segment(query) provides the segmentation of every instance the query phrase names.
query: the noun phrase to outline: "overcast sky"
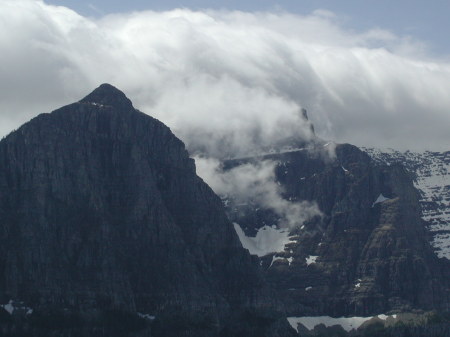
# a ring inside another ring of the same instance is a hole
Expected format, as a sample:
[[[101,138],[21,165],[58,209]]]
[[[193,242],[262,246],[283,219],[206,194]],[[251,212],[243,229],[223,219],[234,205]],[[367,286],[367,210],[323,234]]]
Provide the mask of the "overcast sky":
[[[187,143],[202,146],[213,154],[220,152],[219,142],[243,153],[257,142],[270,143],[288,135],[307,134],[307,127],[299,117],[301,107],[307,109],[319,135],[324,138],[366,146],[440,150],[450,150],[450,65],[449,61],[450,46],[447,42],[449,8],[448,1],[280,1],[214,2],[213,6],[205,1],[180,2],[176,1],[76,1],[0,0],[0,136],[4,135],[39,113],[46,112],[81,98],[103,82],[109,82],[125,92],[139,109],[163,121]]]
[[[70,7],[82,15],[98,17],[105,14],[147,10],[168,10],[176,8],[189,8],[194,10],[213,9],[222,9],[246,11],[283,11],[303,15],[307,15],[318,9],[325,9],[333,12],[339,16],[341,24],[350,29],[366,30],[376,27],[387,29],[402,35],[410,35],[421,39],[436,54],[450,54],[450,44],[448,39],[450,7],[450,2],[446,0],[306,0],[299,1],[287,0],[276,1],[268,0],[250,0],[246,1],[238,0],[192,0],[188,1],[172,0],[136,0],[130,1],[108,0],[51,0],[46,3]]]

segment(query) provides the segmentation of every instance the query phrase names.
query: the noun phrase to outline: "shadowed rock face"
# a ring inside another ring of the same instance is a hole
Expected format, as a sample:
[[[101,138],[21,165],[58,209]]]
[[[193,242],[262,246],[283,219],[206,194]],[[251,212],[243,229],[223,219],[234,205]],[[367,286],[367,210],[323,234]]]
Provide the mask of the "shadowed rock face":
[[[4,304],[10,299],[21,300],[36,311],[53,309],[85,312],[114,309],[165,317],[185,317],[189,327],[190,319],[212,336],[228,324],[232,314],[235,324],[243,311],[252,317],[269,316],[274,323],[263,332],[268,336],[277,335],[275,325],[285,328],[274,313],[275,301],[271,299],[252,257],[242,248],[217,196],[196,174],[194,162],[188,155],[183,143],[162,123],[136,110],[122,92],[105,83],[82,100],[47,114],[40,115],[0,141],[0,298]]]
[[[269,255],[261,259],[268,278],[278,290],[286,305],[290,316],[322,314],[335,315],[366,315],[383,313],[393,310],[431,309],[448,310],[449,296],[448,272],[450,268],[447,260],[437,258],[428,242],[427,233],[421,218],[417,192],[407,172],[400,165],[384,166],[377,165],[363,152],[351,145],[337,145],[336,158],[325,160],[321,149],[296,151],[266,156],[257,160],[265,159],[277,162],[276,179],[284,189],[283,197],[293,202],[305,200],[316,201],[324,216],[315,218],[290,231],[293,242],[286,245],[284,252]],[[242,208],[228,200],[228,213],[231,219],[247,230],[247,235],[254,235],[256,228],[277,223],[276,215],[258,205]],[[228,161],[224,167],[232,167],[255,159]],[[316,257],[313,262],[307,258],[311,256]]]

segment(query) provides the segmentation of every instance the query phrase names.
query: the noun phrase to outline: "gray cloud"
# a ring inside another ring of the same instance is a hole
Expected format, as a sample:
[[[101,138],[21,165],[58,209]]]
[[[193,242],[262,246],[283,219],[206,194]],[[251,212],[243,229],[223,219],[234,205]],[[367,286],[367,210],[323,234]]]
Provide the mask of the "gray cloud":
[[[277,184],[275,177],[275,173],[276,162],[269,160],[265,160],[254,163],[249,163],[224,171],[221,166],[220,161],[210,158],[196,157],[197,170],[197,174],[203,177],[203,178],[217,194],[233,198],[235,203],[238,204],[251,202],[260,207],[274,211],[281,219],[279,226],[291,229],[302,224],[313,217],[322,215],[316,203],[307,201],[293,202],[283,199],[281,195],[283,191],[281,186]]]
[[[307,125],[299,116],[300,107],[306,107],[320,137],[341,142],[350,142],[358,145],[400,148],[447,150],[450,143],[450,96],[447,92],[450,78],[450,64],[443,61],[427,60],[425,46],[409,37],[400,37],[381,29],[359,32],[348,32],[340,26],[339,19],[332,13],[321,10],[304,17],[285,13],[251,13],[216,11],[194,12],[187,10],[175,10],[167,12],[140,12],[107,16],[100,19],[85,18],[63,7],[50,6],[35,0],[3,0],[0,5],[0,134],[4,135],[38,113],[45,112],[81,97],[102,82],[110,82],[125,91],[139,109],[165,122],[191,147],[202,148],[211,155],[218,156],[226,149],[241,156],[258,144],[266,145],[293,134],[309,138]]]

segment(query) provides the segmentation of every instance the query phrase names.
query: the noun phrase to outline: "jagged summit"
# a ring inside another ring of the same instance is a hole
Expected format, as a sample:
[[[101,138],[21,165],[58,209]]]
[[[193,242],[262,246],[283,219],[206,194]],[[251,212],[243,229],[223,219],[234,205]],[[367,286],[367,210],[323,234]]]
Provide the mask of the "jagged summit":
[[[80,103],[90,103],[107,106],[111,106],[130,109],[134,109],[133,108],[132,102],[128,99],[124,93],[115,87],[107,83],[103,83],[80,101]]]

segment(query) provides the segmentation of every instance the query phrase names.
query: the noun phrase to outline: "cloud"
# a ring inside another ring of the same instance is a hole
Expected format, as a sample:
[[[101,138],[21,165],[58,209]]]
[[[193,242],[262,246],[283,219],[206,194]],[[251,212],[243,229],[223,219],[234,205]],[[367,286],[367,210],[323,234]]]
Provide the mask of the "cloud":
[[[339,142],[350,142],[357,145],[417,149],[449,150],[450,98],[447,91],[450,75],[450,64],[441,60],[432,60],[427,57],[426,46],[410,37],[401,37],[380,28],[359,32],[344,30],[337,15],[321,9],[306,17],[282,12],[266,12],[254,13],[215,11],[196,12],[185,9],[162,12],[150,11],[111,15],[96,19],[83,17],[64,7],[51,6],[37,0],[2,0],[0,6],[0,135],[4,135],[38,113],[46,112],[80,98],[101,83],[109,82],[123,90],[139,109],[163,121],[193,149],[199,149],[213,156],[244,155],[259,145],[264,146],[289,136],[309,139],[309,125],[299,116],[300,108],[306,108],[319,136]]]
[[[196,157],[197,170],[197,174],[201,176],[216,193],[222,196],[231,197],[236,204],[247,203],[251,202],[259,207],[274,211],[281,219],[279,225],[282,228],[288,228],[292,229],[303,224],[306,221],[316,216],[323,216],[316,203],[307,201],[293,202],[283,199],[281,195],[283,191],[281,186],[277,184],[275,177],[275,168],[277,163],[273,161],[267,160],[244,164],[227,170],[223,170],[220,161],[212,158]]]

